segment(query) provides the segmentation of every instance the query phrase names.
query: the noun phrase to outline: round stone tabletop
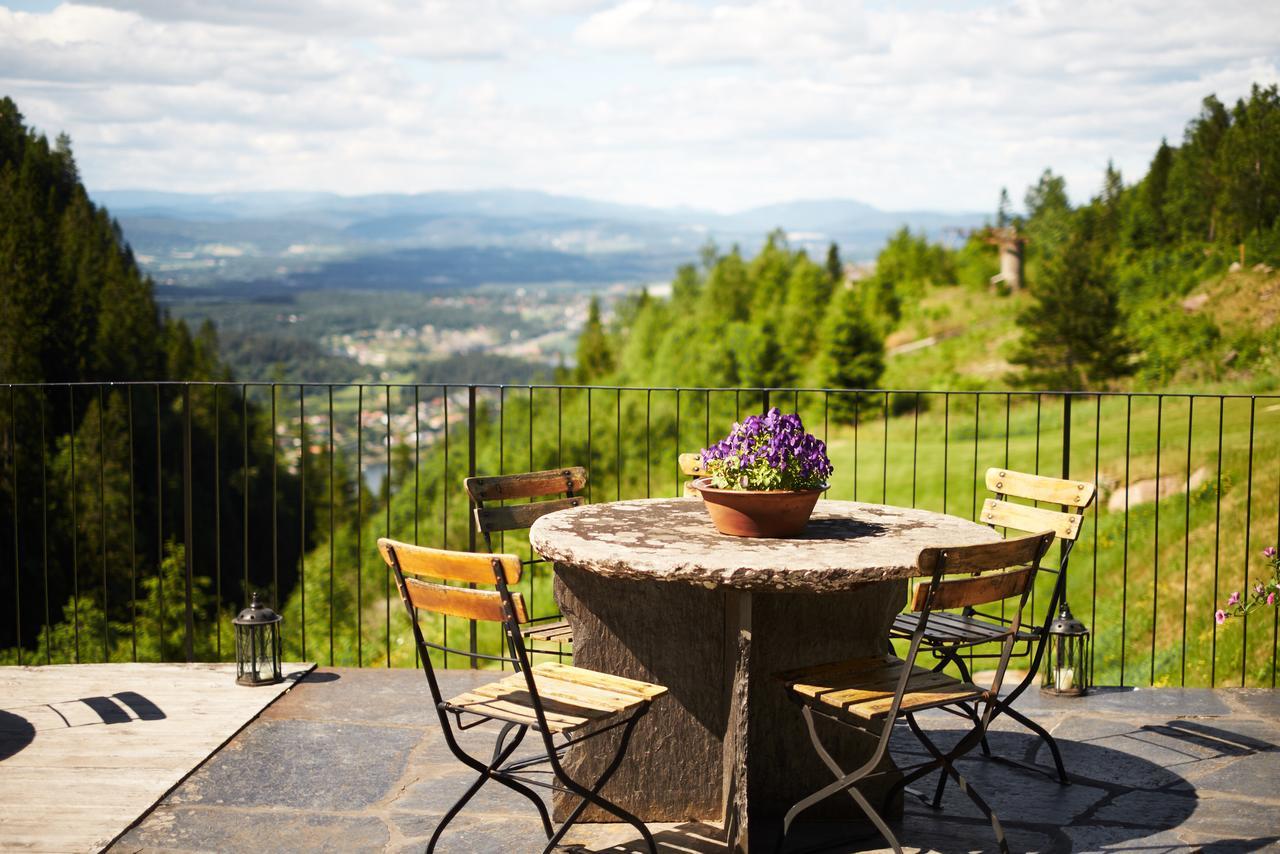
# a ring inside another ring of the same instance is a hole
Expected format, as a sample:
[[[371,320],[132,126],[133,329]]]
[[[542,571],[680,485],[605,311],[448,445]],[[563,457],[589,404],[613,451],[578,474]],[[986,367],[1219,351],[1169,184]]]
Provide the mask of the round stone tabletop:
[[[549,514],[535,521],[529,533],[532,546],[546,559],[606,576],[625,579],[690,582],[709,588],[724,587],[765,591],[816,591],[849,589],[865,582],[915,577],[916,559],[923,547],[981,544],[1000,540],[992,528],[952,516],[922,510],[846,501],[819,501],[803,536],[787,539],[738,538],[717,533],[699,498],[639,500],[585,505]]]

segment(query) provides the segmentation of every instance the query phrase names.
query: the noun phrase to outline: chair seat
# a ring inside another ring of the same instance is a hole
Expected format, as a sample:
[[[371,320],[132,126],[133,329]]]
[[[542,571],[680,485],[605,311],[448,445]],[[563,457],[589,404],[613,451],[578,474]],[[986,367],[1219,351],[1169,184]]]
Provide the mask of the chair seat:
[[[552,733],[572,733],[591,724],[626,715],[666,692],[666,687],[558,663],[542,663],[533,667],[534,679],[541,699],[548,730]],[[472,689],[445,701],[445,707],[453,711],[464,712],[537,728],[537,720],[523,673],[514,673],[505,678]]]
[[[984,620],[979,617],[943,612],[933,612],[929,616],[923,637],[926,642],[936,645],[969,644],[982,643],[1002,638],[1007,629],[1005,625]],[[918,614],[903,613],[896,616],[891,629],[891,637],[910,638],[918,625]],[[1017,641],[1035,641],[1038,637],[1038,633],[1022,630],[1017,635]]]
[[[537,623],[522,629],[521,633],[527,640],[535,640],[565,644],[569,644],[573,642],[572,630],[567,621],[561,620],[555,620]]]
[[[905,662],[893,656],[874,656],[814,666],[779,674],[789,689],[804,702],[835,709],[864,720],[884,718],[889,712]],[[945,674],[913,666],[900,708],[903,713],[986,697],[988,692],[972,684],[963,682]]]

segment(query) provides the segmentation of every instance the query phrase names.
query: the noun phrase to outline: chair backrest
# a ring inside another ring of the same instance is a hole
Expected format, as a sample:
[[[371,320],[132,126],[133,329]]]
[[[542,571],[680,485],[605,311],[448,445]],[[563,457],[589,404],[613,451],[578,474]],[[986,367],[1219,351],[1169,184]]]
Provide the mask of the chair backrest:
[[[678,463],[681,474],[688,478],[697,478],[706,476],[707,472],[701,461],[700,454],[696,453],[683,453],[678,456]],[[699,494],[692,488],[692,480],[685,480],[683,487],[683,497],[695,497]]]
[[[400,595],[412,617],[415,609],[471,620],[528,623],[528,615],[522,594],[508,591],[506,586],[518,583],[522,574],[521,562],[517,555],[468,553],[429,548],[380,538],[377,544],[384,560],[395,574]],[[497,585],[498,589],[476,589],[427,581],[423,578],[472,584]],[[469,654],[459,650],[449,650],[461,654]]]
[[[1024,473],[1002,468],[989,468],[986,473],[986,486],[1000,498],[987,499],[984,503],[980,519],[987,524],[1027,532],[1052,530],[1057,537],[1073,543],[1081,532],[1084,511],[1094,500],[1096,493],[1095,484]],[[1009,501],[1010,496],[1062,507],[1061,511]]]
[[[578,496],[588,480],[585,468],[578,466],[565,468],[496,476],[469,477],[463,483],[475,505],[474,518],[477,530],[484,535],[487,547],[492,550],[491,533],[526,528],[543,515],[583,504],[583,499]],[[565,496],[560,498],[521,504],[486,506],[485,502],[496,502],[511,499],[537,498],[552,495]]]
[[[919,611],[971,607],[1024,595],[1030,590],[1041,558],[1054,540],[1054,531],[1045,532],[983,545],[925,548],[920,554],[917,564],[920,574],[930,576],[932,580],[917,585],[911,605],[912,610]],[[944,575],[967,573],[968,577],[943,579]]]

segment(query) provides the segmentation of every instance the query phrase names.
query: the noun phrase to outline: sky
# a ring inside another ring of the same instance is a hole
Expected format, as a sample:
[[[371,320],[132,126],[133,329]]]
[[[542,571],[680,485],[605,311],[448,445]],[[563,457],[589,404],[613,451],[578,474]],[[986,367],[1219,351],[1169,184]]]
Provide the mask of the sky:
[[[859,2],[855,0],[464,0],[92,0],[76,3],[0,0],[0,95],[12,96],[30,125],[49,135],[67,132],[88,188],[185,191],[325,190],[345,194],[521,188],[635,204],[735,210],[797,199],[853,198],[887,210],[993,211],[1003,186],[1017,203],[1046,167],[1065,177],[1074,201],[1097,194],[1109,158],[1131,182],[1142,175],[1162,137],[1175,144],[1207,94],[1231,103],[1253,85],[1280,83],[1280,1],[1016,0],[1012,2]]]

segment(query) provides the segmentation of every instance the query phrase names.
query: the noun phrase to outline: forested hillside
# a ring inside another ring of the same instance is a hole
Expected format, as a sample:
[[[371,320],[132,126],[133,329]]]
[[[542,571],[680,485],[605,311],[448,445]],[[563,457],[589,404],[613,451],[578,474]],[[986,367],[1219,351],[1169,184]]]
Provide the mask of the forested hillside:
[[[0,456],[6,461],[0,486],[0,552],[17,560],[4,598],[21,617],[0,627],[0,648],[20,642],[40,661],[156,658],[180,654],[186,641],[185,593],[190,569],[195,619],[210,619],[227,603],[242,601],[239,573],[219,564],[221,553],[243,553],[262,567],[280,566],[280,587],[291,586],[301,543],[246,542],[227,528],[214,538],[216,514],[247,506],[258,517],[271,515],[271,494],[246,494],[239,468],[270,472],[276,464],[262,409],[228,388],[216,400],[205,386],[190,391],[160,385],[74,386],[83,382],[231,379],[218,357],[216,330],[208,323],[195,332],[157,310],[151,280],[141,273],[112,216],[90,200],[79,178],[68,138],[60,136],[54,144],[27,126],[12,99],[0,100],[0,383],[61,383],[57,386],[10,386],[0,404]],[[276,492],[285,501],[301,490],[297,475],[279,471]],[[218,640],[201,636],[194,643],[196,657],[214,656]],[[188,560],[183,548],[187,507],[196,548]],[[296,524],[296,499],[282,509],[282,521]],[[188,451],[199,477],[183,478],[183,461]]]
[[[1260,379],[1276,373],[1275,312],[1251,325],[1215,320],[1214,299],[1181,305],[1191,292],[1243,267],[1234,289],[1253,283],[1264,302],[1276,282],[1267,269],[1280,264],[1280,97],[1275,87],[1255,87],[1249,97],[1228,108],[1211,95],[1186,129],[1181,145],[1160,144],[1145,175],[1132,184],[1108,164],[1098,194],[1082,206],[1071,205],[1064,179],[1048,169],[1025,194],[1025,214],[1013,215],[1006,192],[994,219],[995,228],[1012,228],[1025,239],[1027,295],[988,284],[999,267],[990,229],[974,232],[961,248],[944,248],[904,229],[886,243],[870,276],[847,281],[834,244],[824,260],[790,248],[782,231],[773,232],[751,259],[737,246],[726,252],[709,246],[700,261],[677,270],[669,300],[642,294],[619,310],[600,341],[584,333],[579,379],[648,385],[880,387],[884,378],[885,340],[898,345],[942,333],[959,341],[922,346],[958,347],[975,321],[986,330],[985,347],[966,352],[975,362],[1002,362],[1008,369],[962,379],[990,387],[1014,384],[1051,389],[1100,389],[1123,385],[1151,389],[1248,372]],[[951,387],[947,372],[891,370],[894,388]],[[968,319],[958,326],[946,316],[954,310]]]

